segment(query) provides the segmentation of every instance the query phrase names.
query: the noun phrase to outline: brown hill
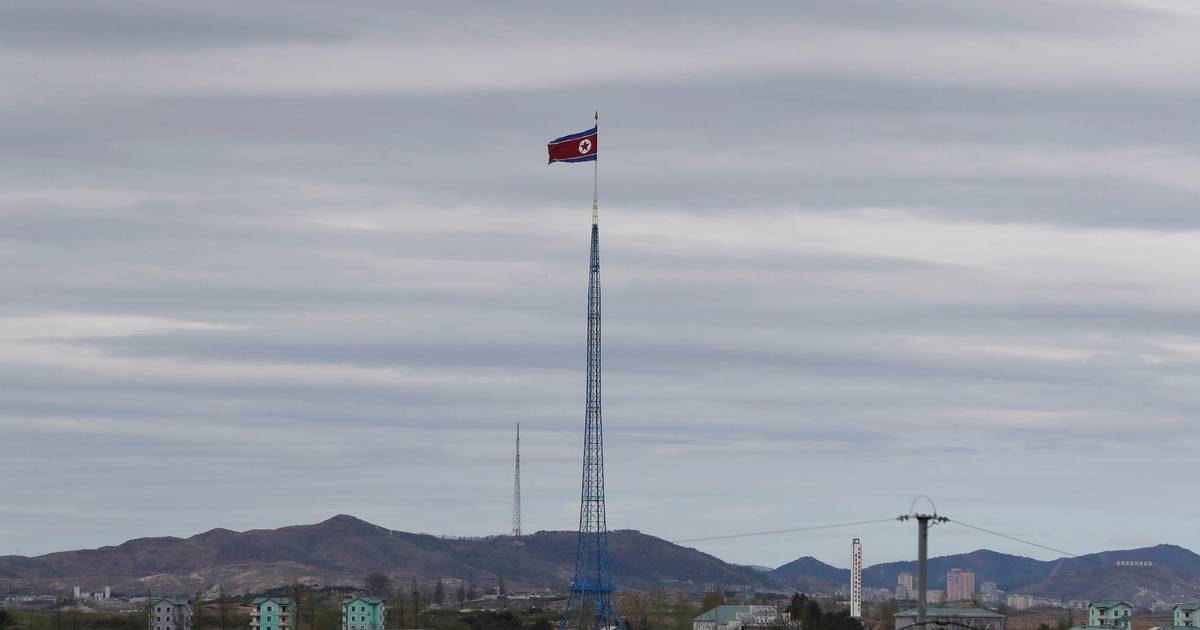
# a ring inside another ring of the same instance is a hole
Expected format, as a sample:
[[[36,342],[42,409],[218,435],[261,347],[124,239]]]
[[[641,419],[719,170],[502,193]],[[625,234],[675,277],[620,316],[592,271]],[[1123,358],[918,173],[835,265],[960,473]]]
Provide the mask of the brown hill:
[[[117,546],[53,553],[33,558],[18,556],[0,557],[0,588],[11,591],[63,590],[77,584],[89,590],[109,583],[121,593],[189,593],[213,589],[220,583],[230,593],[260,591],[297,582],[331,585],[360,583],[367,573],[380,570],[403,580],[463,579],[486,586],[495,584],[502,575],[510,585],[567,585],[573,571],[576,539],[574,532],[539,532],[516,539],[509,536],[456,539],[388,530],[351,516],[339,515],[317,524],[238,532],[218,528],[187,538],[166,537],[134,539]],[[631,530],[610,532],[610,550],[615,578],[620,588],[639,589],[665,588],[686,590],[705,583],[775,587],[777,580],[751,569],[726,563],[715,557]]]
[[[1162,566],[1134,567],[1124,567],[1108,565],[1070,573],[1056,575],[1046,580],[1021,588],[1021,592],[1033,595],[1087,601],[1106,599],[1121,599],[1138,606],[1148,606],[1156,602],[1171,602],[1194,601],[1200,598],[1200,582],[1193,576],[1173,568]]]

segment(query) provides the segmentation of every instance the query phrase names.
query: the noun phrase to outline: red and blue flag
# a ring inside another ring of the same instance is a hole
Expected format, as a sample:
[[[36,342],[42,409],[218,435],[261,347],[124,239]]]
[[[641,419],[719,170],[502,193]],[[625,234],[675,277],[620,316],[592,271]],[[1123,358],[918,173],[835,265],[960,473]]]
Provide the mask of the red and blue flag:
[[[595,161],[597,157],[598,136],[597,127],[588,130],[564,136],[548,142],[548,153],[549,159],[548,164],[558,162],[574,162]]]

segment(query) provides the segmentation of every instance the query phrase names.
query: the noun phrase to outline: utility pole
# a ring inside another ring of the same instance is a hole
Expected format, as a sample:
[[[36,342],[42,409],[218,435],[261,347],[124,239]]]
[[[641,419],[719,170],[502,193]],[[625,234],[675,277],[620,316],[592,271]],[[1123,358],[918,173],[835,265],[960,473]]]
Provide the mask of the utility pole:
[[[926,621],[927,580],[928,528],[931,523],[940,523],[947,522],[949,518],[936,514],[936,507],[933,514],[924,514],[918,513],[902,515],[896,520],[904,521],[915,519],[918,523],[918,553],[917,608],[918,614],[917,625],[923,625]]]

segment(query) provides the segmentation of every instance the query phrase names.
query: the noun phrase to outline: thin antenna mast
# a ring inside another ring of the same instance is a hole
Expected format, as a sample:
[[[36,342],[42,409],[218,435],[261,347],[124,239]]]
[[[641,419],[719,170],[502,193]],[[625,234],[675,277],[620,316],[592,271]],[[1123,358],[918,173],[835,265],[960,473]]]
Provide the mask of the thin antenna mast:
[[[514,479],[513,504],[512,525],[512,536],[517,537],[522,536],[521,515],[520,463],[520,447],[519,424],[517,422],[516,449]]]
[[[593,160],[594,172],[593,206],[592,211],[592,225],[598,225],[598,159],[595,160]],[[596,130],[598,134],[598,110],[596,110],[594,116]]]

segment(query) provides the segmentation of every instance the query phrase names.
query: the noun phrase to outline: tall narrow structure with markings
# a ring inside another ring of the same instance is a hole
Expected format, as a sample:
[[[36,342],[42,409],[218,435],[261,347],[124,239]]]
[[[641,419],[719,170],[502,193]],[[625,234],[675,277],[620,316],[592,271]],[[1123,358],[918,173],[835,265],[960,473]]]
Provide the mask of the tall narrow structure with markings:
[[[572,626],[578,630],[604,630],[622,627],[617,608],[608,549],[605,497],[603,432],[601,405],[601,298],[598,223],[598,172],[594,158],[594,189],[591,230],[587,320],[586,375],[586,393],[582,482],[576,564],[568,602],[559,625],[559,630]],[[586,146],[580,140],[578,153],[594,155],[595,147],[590,141]],[[595,139],[597,129],[590,132]]]
[[[862,619],[862,578],[861,574],[862,564],[862,546],[859,538],[854,538],[852,542],[851,596],[851,609],[850,614],[852,618]]]
[[[521,499],[520,476],[520,445],[519,424],[518,422],[516,436],[515,459],[513,502],[512,527],[512,536],[519,537],[522,535],[521,522]]]

